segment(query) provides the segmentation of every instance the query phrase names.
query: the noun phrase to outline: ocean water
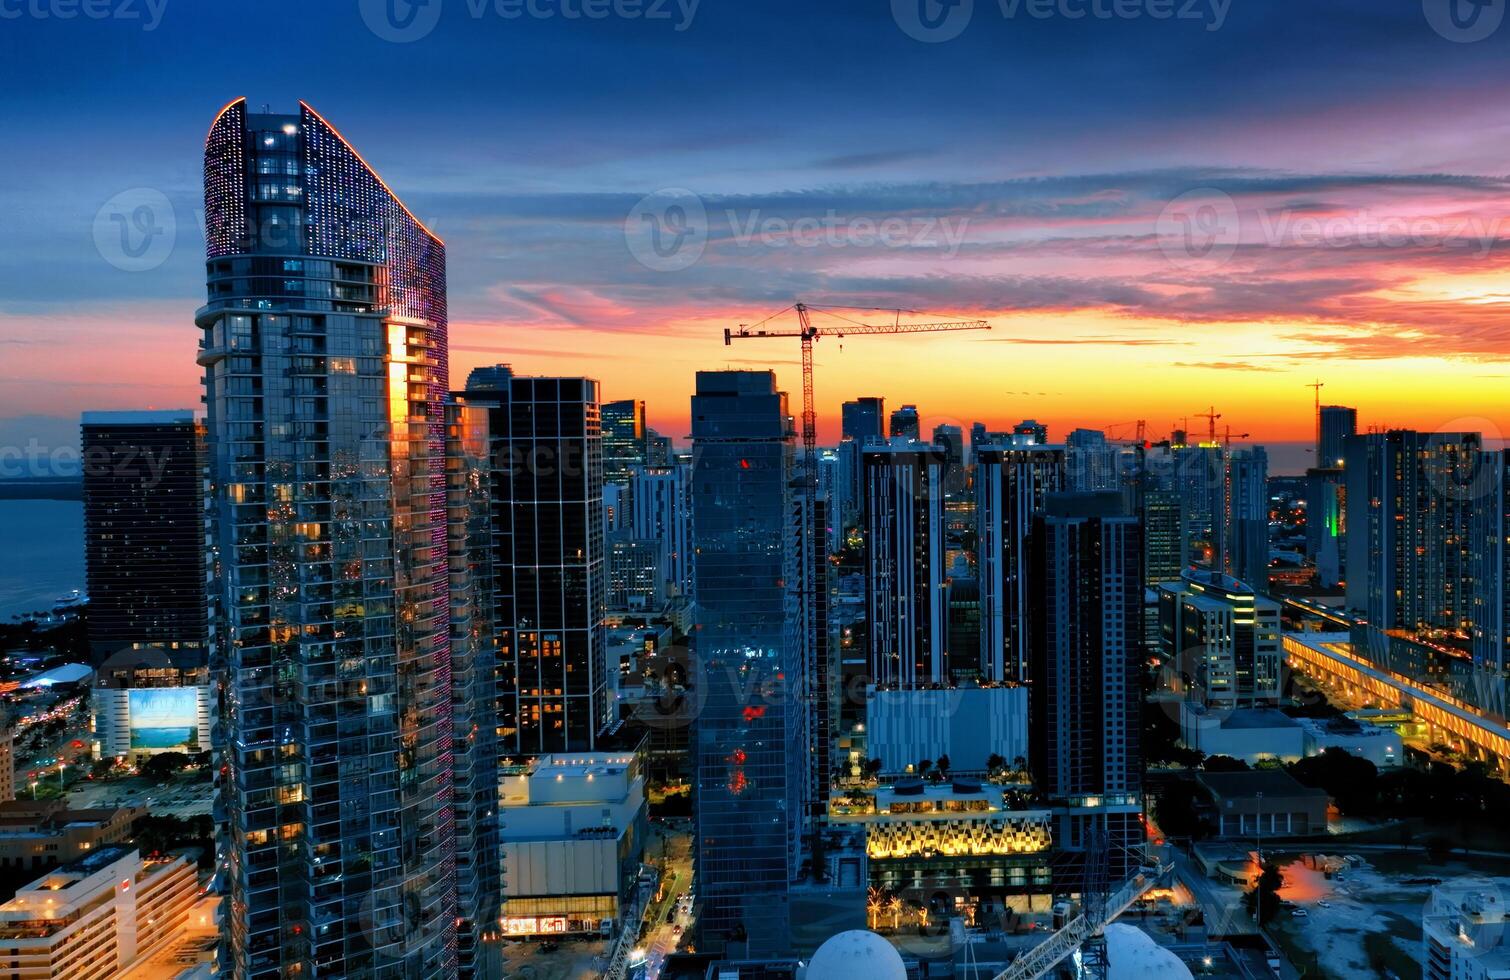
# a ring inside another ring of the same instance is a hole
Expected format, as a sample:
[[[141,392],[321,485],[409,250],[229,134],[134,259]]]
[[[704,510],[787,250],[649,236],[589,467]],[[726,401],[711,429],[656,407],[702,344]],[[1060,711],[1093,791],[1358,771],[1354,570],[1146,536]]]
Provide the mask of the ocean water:
[[[21,500],[0,500],[0,621],[8,621],[13,614],[51,608],[60,597],[85,586],[82,503],[77,501]]]

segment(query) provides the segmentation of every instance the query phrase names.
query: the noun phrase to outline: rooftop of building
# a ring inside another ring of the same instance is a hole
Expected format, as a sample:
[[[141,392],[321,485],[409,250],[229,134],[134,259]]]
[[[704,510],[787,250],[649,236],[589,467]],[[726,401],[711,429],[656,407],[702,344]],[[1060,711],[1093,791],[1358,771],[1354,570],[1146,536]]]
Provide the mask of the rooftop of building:
[[[195,418],[192,409],[177,409],[173,410],[103,411],[86,411],[81,414],[81,424],[87,426],[133,426],[193,423]]]
[[[1324,800],[1329,796],[1324,789],[1305,786],[1283,769],[1229,772],[1203,772],[1198,775],[1198,780],[1217,797],[1230,800],[1252,799],[1261,794],[1267,798],[1318,798]]]

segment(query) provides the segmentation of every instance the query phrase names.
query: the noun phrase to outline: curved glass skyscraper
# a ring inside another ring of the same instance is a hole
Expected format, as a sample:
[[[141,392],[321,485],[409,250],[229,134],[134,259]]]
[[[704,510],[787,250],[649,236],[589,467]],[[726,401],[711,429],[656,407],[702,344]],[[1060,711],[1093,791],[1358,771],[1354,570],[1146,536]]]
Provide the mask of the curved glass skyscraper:
[[[293,114],[251,113],[240,99],[223,108],[209,130],[204,159],[208,302],[199,312],[215,505],[217,635],[213,646],[223,678],[221,822],[229,844],[223,966],[231,977],[440,977],[466,971],[469,951],[458,947],[458,920],[473,913],[457,906],[446,459],[447,327],[444,244],[411,214],[348,142],[306,103]]]

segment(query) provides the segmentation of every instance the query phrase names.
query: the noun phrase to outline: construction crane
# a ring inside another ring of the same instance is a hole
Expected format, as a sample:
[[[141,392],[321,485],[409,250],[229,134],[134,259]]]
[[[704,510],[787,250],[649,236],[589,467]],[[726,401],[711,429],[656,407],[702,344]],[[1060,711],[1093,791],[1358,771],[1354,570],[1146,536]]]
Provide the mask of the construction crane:
[[[1222,417],[1221,413],[1216,413],[1213,405],[1206,413],[1195,413],[1194,417],[1199,418],[1204,418],[1208,420],[1208,444],[1216,444],[1216,421]]]
[[[1320,391],[1326,384],[1318,379],[1304,386],[1314,389],[1314,415],[1316,439],[1315,450],[1319,455],[1321,442]],[[1318,458],[1316,466],[1329,465]]]
[[[802,434],[804,451],[804,473],[809,492],[817,487],[816,416],[813,379],[813,347],[818,340],[826,336],[842,338],[846,336],[881,335],[991,329],[985,320],[908,323],[900,322],[903,315],[918,316],[923,314],[911,310],[843,307],[819,307],[799,302],[756,323],[724,331],[725,346],[742,339],[799,338],[801,345],[803,396]],[[893,317],[893,323],[873,324],[863,323],[833,312],[840,309],[890,313]],[[797,313],[798,330],[768,330],[765,324],[793,310]],[[815,326],[812,321],[813,313],[823,313],[843,322],[833,326]]]
[[[1251,433],[1238,433],[1235,437],[1231,430],[1230,424],[1225,427],[1224,439],[1222,445],[1230,449],[1232,439],[1246,439],[1251,438]]]

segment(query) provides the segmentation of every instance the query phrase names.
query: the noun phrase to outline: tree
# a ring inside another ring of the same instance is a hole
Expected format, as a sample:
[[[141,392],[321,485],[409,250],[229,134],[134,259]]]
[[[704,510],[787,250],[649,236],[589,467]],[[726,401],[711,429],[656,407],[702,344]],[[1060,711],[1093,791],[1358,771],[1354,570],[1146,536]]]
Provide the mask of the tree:
[[[947,779],[951,763],[948,755],[945,754],[940,756],[935,765],[935,777],[939,782]]]
[[[1211,755],[1204,760],[1203,767],[1205,771],[1214,773],[1225,772],[1235,772],[1248,771],[1250,766],[1244,761],[1227,755]]]
[[[925,776],[933,765],[932,760],[926,759],[922,759],[916,765],[916,771],[919,776]]]
[[[1299,760],[1288,767],[1291,774],[1303,785],[1325,789],[1343,813],[1352,816],[1365,816],[1375,814],[1378,805],[1377,767],[1367,760],[1352,755],[1339,748],[1329,748],[1320,754]]]
[[[189,763],[189,757],[183,753],[174,751],[168,751],[151,756],[140,768],[140,772],[144,777],[159,783],[166,782],[175,773],[187,767]]]
[[[986,760],[986,768],[991,775],[997,775],[1006,765],[1006,761],[1004,757],[997,753],[991,753]]]
[[[1263,865],[1258,881],[1254,889],[1248,893],[1247,900],[1252,911],[1260,925],[1267,924],[1277,914],[1279,906],[1278,892],[1283,886],[1283,876],[1277,864],[1270,860]]]

